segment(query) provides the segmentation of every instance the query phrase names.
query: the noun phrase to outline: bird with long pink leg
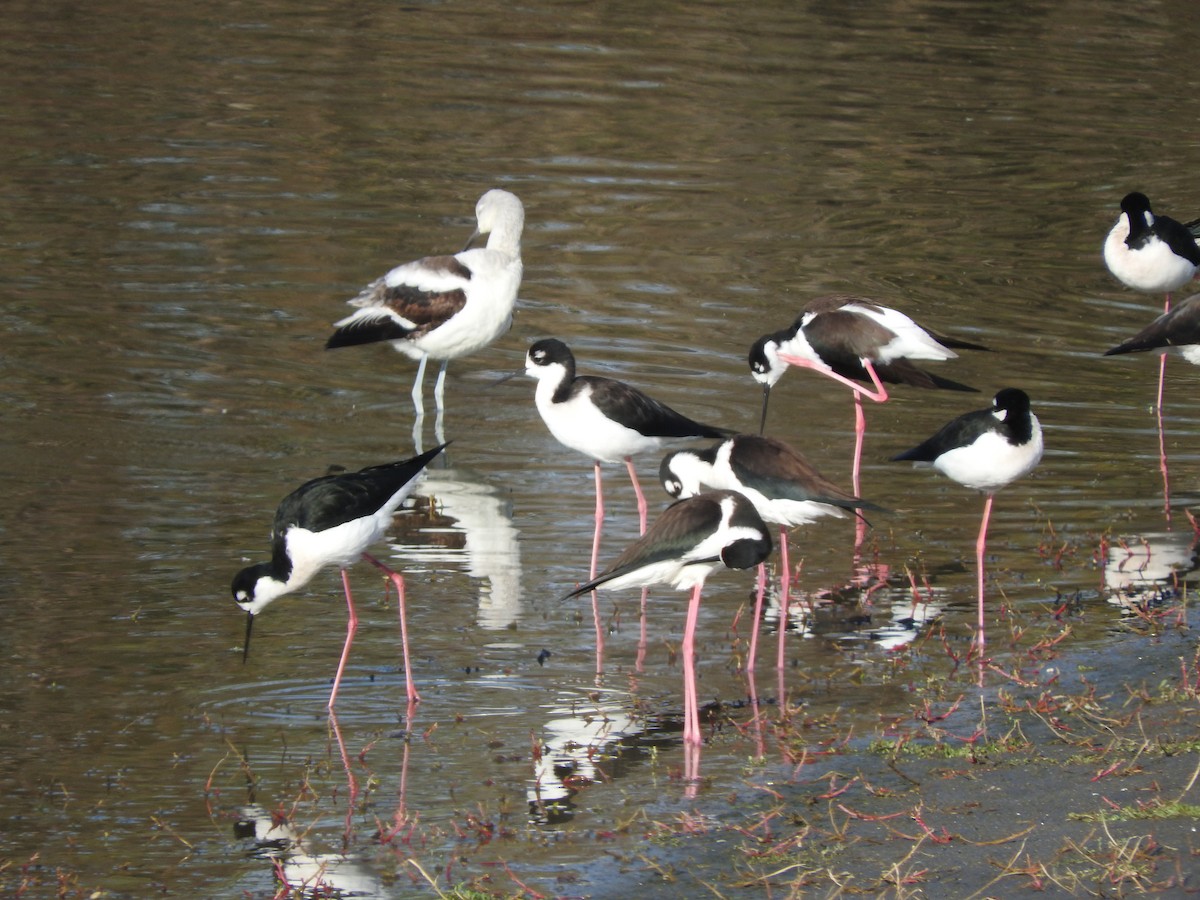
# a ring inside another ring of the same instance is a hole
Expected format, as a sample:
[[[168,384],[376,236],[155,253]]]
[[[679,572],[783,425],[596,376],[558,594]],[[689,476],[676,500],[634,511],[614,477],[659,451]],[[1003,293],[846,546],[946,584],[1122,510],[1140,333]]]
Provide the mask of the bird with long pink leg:
[[[1148,197],[1140,192],[1130,192],[1122,198],[1120,214],[1106,237],[1103,247],[1103,257],[1109,271],[1126,286],[1142,292],[1165,294],[1164,315],[1171,311],[1171,294],[1192,281],[1200,268],[1200,246],[1197,242],[1196,230],[1200,230],[1200,219],[1182,223],[1170,217],[1154,215]],[[1156,407],[1161,410],[1165,374],[1166,352],[1161,355]]]
[[[790,365],[811,369],[852,389],[854,398],[856,441],[852,469],[852,492],[861,495],[860,471],[865,425],[862,397],[883,404],[889,396],[883,383],[902,384],[923,388],[978,392],[973,388],[918,368],[911,360],[941,361],[956,358],[955,349],[986,350],[982,345],[938,335],[924,328],[903,313],[859,296],[835,295],[814,299],[788,328],[761,336],[751,347],[748,360],[753,378],[764,387],[760,433],[765,430],[770,391]],[[871,384],[872,389],[865,388],[860,382]]]
[[[347,568],[360,558],[381,570],[397,589],[406,687],[410,709],[420,699],[412,678],[407,632],[403,577],[367,553],[369,547],[383,538],[401,504],[410,494],[427,464],[445,448],[445,443],[410,459],[366,468],[361,471],[324,476],[306,482],[282,500],[273,519],[271,561],[243,568],[232,581],[233,599],[247,614],[243,662],[247,658],[254,619],[272,602],[307,585],[320,570],[332,564],[340,567],[349,616],[346,637],[327,705],[332,713],[359,619],[354,608]]]
[[[1135,339],[1109,351],[1106,355],[1150,348],[1144,340],[1184,327],[1195,314],[1194,308],[1172,317],[1172,293],[1190,283],[1200,270],[1200,249],[1196,234],[1200,227],[1200,219],[1182,223],[1170,217],[1155,215],[1145,194],[1132,191],[1121,200],[1121,210],[1103,245],[1103,258],[1110,272],[1126,286],[1142,292],[1164,294],[1163,315]],[[1163,410],[1167,352],[1160,353],[1156,398],[1154,406],[1159,440],[1160,470],[1163,480],[1164,511],[1169,524],[1171,513],[1171,495]]]
[[[765,522],[779,525],[781,567],[779,646],[776,666],[783,669],[790,583],[790,565],[788,553],[788,532],[790,528],[811,523],[822,517],[841,517],[863,509],[881,510],[877,505],[861,500],[824,477],[801,453],[783,441],[758,435],[739,434],[707,449],[674,451],[663,458],[660,468],[660,479],[667,494],[676,498],[693,496],[705,489],[735,490],[748,498]],[[764,565],[760,570],[747,664],[747,670],[754,670],[758,635],[765,584]]]
[[[631,457],[661,448],[666,439],[725,437],[733,432],[692,420],[627,383],[602,376],[576,375],[576,360],[566,344],[554,338],[536,341],[527,352],[525,373],[538,381],[534,401],[546,426],[560,443],[594,459],[595,523],[589,577],[595,578],[604,516],[601,463],[624,461],[636,495],[641,535],[646,532],[647,504]],[[597,671],[602,667],[603,634],[598,605],[592,598],[597,640]]]
[[[983,492],[986,497],[976,548],[978,603],[978,624],[977,641],[982,662],[985,642],[985,561],[987,532],[995,493],[1001,488],[1033,471],[1041,460],[1044,448],[1042,431],[1038,418],[1032,412],[1028,395],[1020,389],[1006,388],[997,393],[990,408],[969,412],[954,419],[920,445],[892,457],[892,461],[910,461],[930,464],[938,471],[966,487]]]
[[[691,590],[681,649],[684,674],[684,743],[695,748],[701,744],[695,664],[695,640],[702,589],[710,573],[719,565],[735,569],[752,569],[768,557],[772,549],[770,531],[750,501],[740,493],[729,491],[712,491],[678,501],[664,511],[642,537],[628,547],[605,572],[566,594],[563,600],[597,589],[615,590],[644,587],[664,583],[681,590]]]

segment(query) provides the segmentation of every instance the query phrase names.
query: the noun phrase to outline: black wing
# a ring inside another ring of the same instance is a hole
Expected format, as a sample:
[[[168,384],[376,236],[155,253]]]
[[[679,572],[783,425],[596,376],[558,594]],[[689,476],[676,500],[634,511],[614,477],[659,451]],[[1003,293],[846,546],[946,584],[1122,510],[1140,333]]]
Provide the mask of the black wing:
[[[972,444],[980,437],[989,431],[995,430],[997,421],[992,408],[974,411],[963,415],[944,425],[938,432],[916,447],[892,457],[892,461],[901,461],[932,462],[945,453],[956,448]]]
[[[1104,355],[1114,355],[1147,350],[1169,346],[1181,346],[1195,344],[1200,344],[1200,295],[1193,295],[1158,317],[1149,325],[1133,337],[1119,345],[1106,351]]]
[[[575,381],[591,388],[592,401],[605,415],[626,426],[648,436],[670,438],[702,437],[709,438],[727,437],[733,434],[731,430],[696,422],[635,388],[622,382],[598,376],[581,376]]]
[[[682,559],[707,536],[720,526],[723,514],[719,501],[722,494],[708,494],[677,501],[665,510],[642,537],[623,551],[611,567],[596,578],[563,596],[563,600],[590,591],[607,582],[647,566],[674,559]],[[719,556],[704,560],[695,559],[690,562],[718,562]]]

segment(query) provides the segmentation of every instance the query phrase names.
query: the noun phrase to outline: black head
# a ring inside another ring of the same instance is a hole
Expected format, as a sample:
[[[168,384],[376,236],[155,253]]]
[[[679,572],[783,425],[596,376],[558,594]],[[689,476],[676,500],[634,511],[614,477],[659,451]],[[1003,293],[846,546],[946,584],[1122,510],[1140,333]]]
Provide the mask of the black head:
[[[1142,222],[1144,214],[1148,212],[1153,215],[1148,197],[1144,194],[1140,192],[1132,192],[1125,195],[1121,202],[1121,210],[1128,215],[1132,223],[1135,217]]]
[[[755,377],[764,376],[768,373],[771,367],[766,351],[767,343],[774,340],[774,334],[766,334],[757,339],[750,347],[748,355],[748,362],[750,370]]]
[[[747,569],[759,565],[769,556],[772,550],[772,542],[768,532],[764,531],[758,539],[743,539],[735,541],[723,548],[720,554],[721,559],[725,566],[734,569]]]
[[[672,468],[672,462],[680,451],[676,451],[668,454],[664,457],[660,465],[659,477],[662,485],[667,494],[675,499],[679,498],[683,489],[683,484]]]
[[[527,365],[541,367],[545,367],[560,364],[573,370],[575,362],[572,353],[565,343],[557,339],[547,338],[535,342],[529,349],[527,356]]]
[[[248,609],[254,605],[258,583],[261,578],[270,574],[272,566],[268,563],[262,563],[247,567],[238,572],[232,582],[232,593],[234,601],[243,609]]]
[[[998,412],[1002,411],[1012,415],[1027,415],[1030,410],[1030,399],[1024,391],[1016,388],[1005,388],[998,392],[993,399],[993,410]]]

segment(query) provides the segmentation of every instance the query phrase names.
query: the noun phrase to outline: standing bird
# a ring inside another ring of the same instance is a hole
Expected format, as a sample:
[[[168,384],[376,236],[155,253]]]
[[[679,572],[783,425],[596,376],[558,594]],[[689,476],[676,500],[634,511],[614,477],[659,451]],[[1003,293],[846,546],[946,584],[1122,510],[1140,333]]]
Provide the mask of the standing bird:
[[[847,492],[823,477],[805,457],[783,441],[758,435],[740,434],[704,450],[680,450],[667,455],[660,465],[660,478],[667,493],[674,498],[695,496],[705,488],[738,491],[750,501],[764,521],[780,526],[781,586],[778,666],[783,667],[790,581],[790,565],[788,557],[788,528],[810,523],[824,516],[840,517],[863,508],[880,509]],[[747,668],[753,670],[765,581],[765,563],[756,600]]]
[[[692,589],[681,650],[684,668],[684,742],[696,746],[701,744],[695,671],[695,638],[702,587],[709,574],[719,564],[736,569],[748,569],[759,564],[768,557],[773,547],[769,531],[751,502],[740,494],[730,491],[713,491],[679,501],[668,507],[645,534],[623,552],[607,571],[564,596],[564,600],[600,588],[612,590],[666,583],[680,590]]]
[[[729,430],[698,423],[623,382],[600,376],[575,376],[575,358],[565,343],[556,339],[543,339],[533,344],[527,353],[525,373],[538,380],[534,399],[540,415],[554,437],[561,443],[594,459],[595,495],[595,524],[589,578],[596,576],[604,512],[601,463],[624,460],[635,491],[639,516],[639,533],[646,533],[647,506],[632,460],[634,454],[660,449],[665,438],[717,438],[732,434]],[[603,631],[597,600],[593,595],[593,609],[597,640],[597,664],[600,669],[603,646]]]
[[[1194,229],[1200,228],[1200,219],[1184,224],[1165,216],[1155,216],[1146,195],[1132,191],[1122,199],[1120,215],[1107,236],[1103,248],[1104,261],[1112,274],[1127,286],[1142,292],[1165,292],[1164,314],[1171,309],[1171,293],[1189,283],[1196,275],[1200,262],[1200,250]],[[1165,352],[1160,359],[1160,373],[1156,403],[1161,410],[1166,360]]]
[[[664,440],[674,438],[718,438],[732,434],[730,430],[696,422],[623,382],[600,376],[577,376],[575,358],[565,343],[553,338],[538,341],[530,347],[526,360],[526,374],[538,380],[535,399],[540,416],[559,443],[595,459],[596,503],[596,543],[594,547],[591,576],[595,575],[596,555],[603,512],[600,463],[625,461],[636,495],[641,533],[645,533],[647,508],[632,460],[632,455],[660,449]]]
[[[365,552],[385,534],[397,509],[414,487],[425,466],[447,446],[443,444],[410,459],[366,468],[358,472],[330,475],[308,481],[284,498],[276,512],[272,533],[272,560],[242,569],[231,582],[234,601],[248,613],[243,661],[247,658],[254,617],[276,599],[303,587],[326,565],[337,565],[341,571],[349,615],[347,634],[328,703],[331,713],[358,623],[346,569],[360,558],[382,570],[397,588],[407,694],[410,705],[420,700],[412,679],[407,634],[403,577]]]
[[[957,358],[953,349],[987,350],[981,345],[934,335],[904,314],[864,298],[836,294],[812,301],[789,328],[760,337],[750,348],[749,359],[751,374],[764,387],[760,433],[765,429],[769,392],[789,365],[810,368],[851,388],[854,392],[856,441],[852,472],[852,489],[856,495],[860,493],[859,473],[865,425],[861,396],[882,404],[889,398],[883,382],[970,392],[976,389],[921,370],[911,360],[943,360]],[[856,382],[869,382],[875,387],[872,392]]]
[[[429,358],[442,361],[434,392],[438,411],[444,408],[444,385],[448,362],[484,348],[509,329],[523,270],[520,248],[525,213],[521,201],[509,191],[494,189],[483,194],[476,206],[477,228],[462,252],[452,255],[427,257],[398,266],[362,290],[349,304],[360,309],[334,324],[337,329],[327,342],[326,349],[387,341],[398,351],[419,362],[412,395],[417,417],[424,416],[422,391],[425,369]],[[475,239],[484,234],[489,235],[486,248],[469,249]]]
[[[1029,396],[1019,389],[1006,388],[996,394],[991,408],[967,413],[953,420],[917,447],[892,457],[893,462],[907,460],[932,464],[934,468],[966,487],[985,492],[986,499],[976,546],[978,590],[978,642],[982,653],[985,641],[984,596],[986,535],[995,491],[1030,472],[1038,465],[1044,451],[1041,424],[1031,411]]]

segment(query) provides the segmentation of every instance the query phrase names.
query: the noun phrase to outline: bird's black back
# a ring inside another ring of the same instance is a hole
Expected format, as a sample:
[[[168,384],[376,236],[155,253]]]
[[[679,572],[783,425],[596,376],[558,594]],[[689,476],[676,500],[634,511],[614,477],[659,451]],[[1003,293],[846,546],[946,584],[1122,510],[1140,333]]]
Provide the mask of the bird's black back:
[[[730,430],[697,422],[635,388],[622,382],[599,376],[581,376],[575,379],[576,389],[591,388],[590,399],[605,415],[625,426],[647,436],[669,438],[701,437],[706,438],[721,438],[734,433]]]

